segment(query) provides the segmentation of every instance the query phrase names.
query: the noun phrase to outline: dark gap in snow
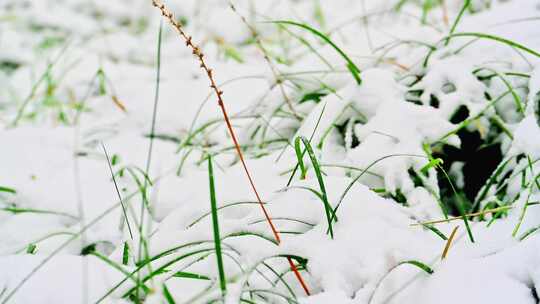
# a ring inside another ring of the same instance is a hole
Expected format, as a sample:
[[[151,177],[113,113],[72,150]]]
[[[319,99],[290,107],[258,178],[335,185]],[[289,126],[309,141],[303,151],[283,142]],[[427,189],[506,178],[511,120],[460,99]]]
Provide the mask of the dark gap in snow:
[[[409,168],[408,171],[409,176],[410,176],[412,181],[413,181],[415,187],[423,187],[424,185],[424,184],[421,177],[418,174],[413,168]]]
[[[502,155],[500,143],[494,142],[490,143],[483,139],[478,131],[471,132],[463,129],[457,133],[461,140],[461,148],[457,148],[449,145],[444,145],[441,150],[433,155],[436,157],[441,157],[444,161],[443,167],[448,173],[453,163],[460,162],[464,163],[462,171],[463,177],[463,186],[459,187],[456,182],[456,177],[451,177],[452,181],[458,193],[461,197],[467,199],[463,202],[466,211],[474,211],[469,209],[478,192],[502,160]],[[457,215],[459,211],[453,207],[456,197],[448,181],[442,172],[438,172],[438,177],[442,200],[448,206],[450,214]]]
[[[539,300],[538,294],[536,288],[537,287],[533,284],[531,287],[531,292],[534,299],[536,303],[540,303],[540,298]]]
[[[421,105],[422,105],[421,101],[420,100],[420,95],[421,95],[423,91],[421,90],[410,90],[406,92],[405,98],[407,102],[410,102],[414,104]]]
[[[396,194],[391,195],[391,198],[395,200],[398,203],[404,206],[408,206],[407,199],[401,190],[402,189],[397,189],[395,193]]]
[[[351,119],[355,120],[353,121],[354,124],[358,123],[359,121],[354,118],[352,118],[345,121],[341,124],[334,124],[341,137],[344,143],[347,135],[347,127],[349,124]],[[360,143],[360,142],[354,131],[350,134],[351,136],[351,144],[350,149],[357,147]],[[354,126],[353,129],[354,130]]]
[[[439,108],[440,103],[439,99],[434,95],[432,93],[430,96],[430,106],[434,107],[435,108]]]
[[[458,108],[458,109],[453,115],[450,120],[452,123],[457,124],[463,121],[469,117],[469,111],[467,107],[463,105]]]

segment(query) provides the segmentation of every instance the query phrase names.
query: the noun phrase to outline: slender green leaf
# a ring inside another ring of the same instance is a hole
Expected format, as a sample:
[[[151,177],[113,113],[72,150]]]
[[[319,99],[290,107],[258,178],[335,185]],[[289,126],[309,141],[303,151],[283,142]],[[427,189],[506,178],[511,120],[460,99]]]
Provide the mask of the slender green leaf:
[[[108,153],[103,142],[101,144],[107,161],[112,178],[115,188],[118,197],[121,204],[124,217],[125,220],[127,224],[128,229],[131,239],[133,239],[133,235],[131,227],[129,220],[124,203],[123,202],[121,194],[117,184],[115,176]]]
[[[8,187],[0,186],[0,192],[4,192],[12,194],[16,194],[16,190]]]
[[[122,264],[124,265],[128,265],[129,259],[129,246],[127,242],[124,242],[123,252],[122,259]]]
[[[431,267],[419,261],[415,260],[410,260],[399,263],[399,265],[408,264],[415,266],[429,274],[433,274],[434,272]]]
[[[176,304],[173,297],[172,296],[165,283],[163,285],[163,294],[165,298],[166,299],[168,304]]]
[[[337,221],[337,217],[333,214],[334,212],[332,207],[329,203],[325,185],[323,177],[320,168],[319,164],[316,157],[309,140],[304,137],[301,137],[302,142],[303,142],[306,149],[311,160],[319,185],[321,192],[326,215],[328,223],[328,232],[333,240],[334,235],[333,232],[333,218]]]
[[[298,163],[301,173],[301,179],[305,179],[306,177],[306,169],[303,161],[303,157],[305,153],[305,151],[302,151],[300,146],[301,142],[301,138],[299,137],[298,136],[295,140],[295,152],[297,157]]]
[[[179,271],[174,274],[173,277],[182,278],[192,279],[207,280],[211,280],[209,277],[199,274],[187,272]]]
[[[305,24],[292,21],[284,20],[280,20],[278,21],[272,21],[271,23],[283,24],[296,26],[307,30],[313,34],[320,38],[333,47],[346,62],[348,70],[350,71],[353,77],[360,86],[361,83],[360,70],[348,56],[331,40],[328,36],[317,30]]]
[[[502,37],[497,36],[489,34],[474,32],[462,32],[460,33],[456,33],[448,36],[447,38],[458,37],[473,37],[491,40],[499,42],[520,50],[524,51],[536,57],[540,57],[540,53],[534,50],[523,45]]]
[[[447,239],[447,237],[438,229],[432,225],[420,223],[425,228],[433,232],[442,239],[446,241]]]
[[[470,4],[470,0],[465,0],[463,5],[454,22],[449,32],[449,36],[446,40],[445,42],[445,46],[447,46],[448,45],[450,41],[450,37],[452,36],[456,29],[465,11],[469,6]]]
[[[217,260],[217,265],[219,273],[219,279],[221,292],[224,298],[226,291],[226,278],[223,265],[223,260],[221,248],[221,239],[220,235],[218,218],[217,207],[216,195],[215,190],[213,168],[212,162],[212,158],[209,154],[208,159],[209,188],[210,190],[210,199],[212,216],[213,236],[214,236],[215,252]]]

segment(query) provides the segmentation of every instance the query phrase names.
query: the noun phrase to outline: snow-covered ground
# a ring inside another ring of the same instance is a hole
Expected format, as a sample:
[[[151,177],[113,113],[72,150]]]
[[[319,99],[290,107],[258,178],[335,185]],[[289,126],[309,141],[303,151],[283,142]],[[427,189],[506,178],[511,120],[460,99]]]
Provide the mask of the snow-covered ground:
[[[206,74],[182,38],[149,0],[2,0],[0,8],[0,304],[9,303],[401,303],[539,303],[537,287],[540,282],[540,180],[540,3],[535,0],[364,0],[201,0],[163,1],[201,48],[220,90],[258,193],[282,240],[277,242],[242,166]],[[207,157],[211,156],[221,242],[216,242]],[[311,296],[302,287],[288,261],[293,261]]]

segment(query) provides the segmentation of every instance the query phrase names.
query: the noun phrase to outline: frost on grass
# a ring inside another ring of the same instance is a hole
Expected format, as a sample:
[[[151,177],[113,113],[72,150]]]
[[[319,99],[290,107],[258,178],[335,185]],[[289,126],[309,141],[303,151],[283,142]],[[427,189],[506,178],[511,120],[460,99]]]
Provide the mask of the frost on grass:
[[[166,1],[167,8],[202,49],[220,90],[263,203],[282,239],[277,242],[247,180],[205,74],[176,32],[164,21],[159,39],[161,17],[150,1],[8,1],[0,3],[0,267],[0,303],[459,303],[537,303],[540,278],[540,209],[540,105],[540,40],[536,32],[540,7],[534,0],[408,1],[233,1],[234,10],[228,1]],[[217,211],[212,214],[207,159],[212,156]],[[307,286],[308,296],[287,260],[292,261]],[[213,230],[217,213],[219,234]]]

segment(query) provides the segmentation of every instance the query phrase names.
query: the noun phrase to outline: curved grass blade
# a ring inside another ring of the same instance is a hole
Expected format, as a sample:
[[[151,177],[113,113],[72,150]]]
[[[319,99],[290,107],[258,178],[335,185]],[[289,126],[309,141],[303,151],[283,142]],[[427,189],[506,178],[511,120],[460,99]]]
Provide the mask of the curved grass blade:
[[[448,238],[438,229],[432,225],[421,223],[420,223],[423,227],[431,231],[441,238],[442,239],[446,241]]]
[[[500,42],[509,46],[519,49],[537,57],[540,57],[540,53],[539,53],[532,49],[508,39],[501,37],[489,34],[474,32],[463,32],[461,33],[456,33],[451,35],[450,34],[448,38],[457,37],[473,37],[491,40],[495,41]]]
[[[502,74],[497,71],[493,69],[487,68],[483,69],[488,70],[494,73],[503,83],[507,88],[512,96],[513,99],[517,109],[519,113],[524,114],[525,111],[522,105],[522,103],[521,99],[514,89],[510,83]]]
[[[423,155],[411,154],[391,154],[379,158],[375,160],[371,163],[358,174],[348,185],[342,194],[337,204],[333,210],[333,214],[335,215],[345,197],[355,183],[371,168],[378,163],[388,158],[395,157],[412,157],[427,158],[427,157]]]
[[[422,270],[428,274],[432,274],[434,273],[433,269],[429,266],[419,261],[415,260],[407,260],[409,261],[404,261],[399,263],[398,265],[409,264],[417,267]]]
[[[469,6],[470,4],[470,0],[465,0],[463,5],[454,22],[449,32],[449,36],[446,40],[444,45],[447,46],[449,44],[451,37],[455,31],[464,13]]]
[[[310,32],[323,40],[332,46],[347,63],[347,67],[353,77],[359,86],[361,83],[360,70],[348,56],[331,40],[328,36],[313,28],[305,24],[292,21],[284,20],[280,20],[278,21],[271,21],[271,23],[291,25],[299,27],[304,29]]]
[[[408,260],[399,263],[391,268],[389,270],[377,283],[367,303],[370,304],[372,303],[374,298],[375,298],[375,295],[379,289],[383,282],[394,270],[400,266],[405,264],[409,264],[417,267],[425,272],[430,275],[434,272],[430,266],[426,265],[426,264],[416,260]]]

